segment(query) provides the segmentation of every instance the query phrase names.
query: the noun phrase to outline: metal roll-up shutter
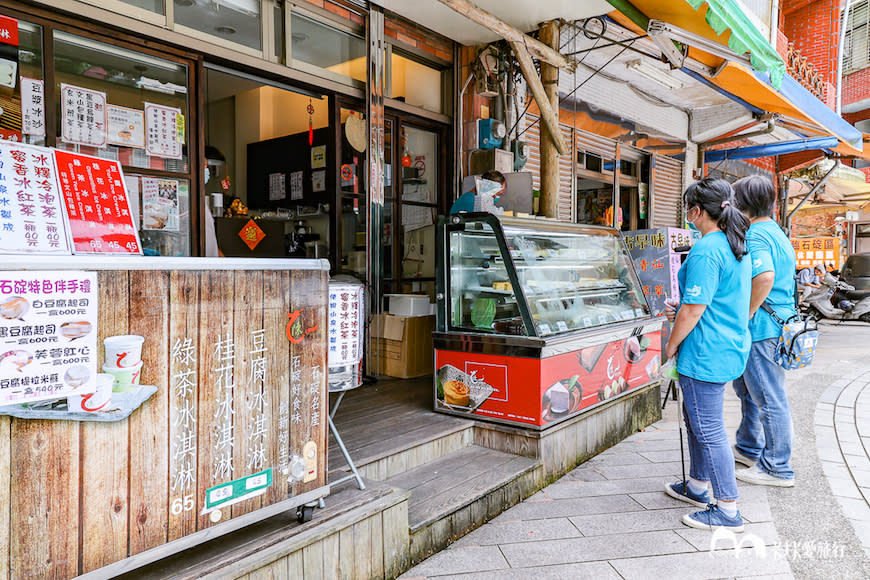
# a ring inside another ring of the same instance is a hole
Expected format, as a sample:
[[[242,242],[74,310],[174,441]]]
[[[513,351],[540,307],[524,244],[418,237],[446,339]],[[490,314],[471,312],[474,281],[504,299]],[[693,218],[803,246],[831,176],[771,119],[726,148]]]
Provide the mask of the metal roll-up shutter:
[[[610,138],[581,130],[576,130],[576,150],[579,151],[589,152],[600,156],[604,159],[613,160],[616,154],[616,141]]]
[[[670,227],[681,227],[681,204],[683,189],[683,162],[661,155],[653,155],[651,203],[651,228]]]
[[[558,212],[557,219],[561,221],[574,222],[573,167],[574,152],[572,148],[567,155],[560,156],[559,163],[559,181]],[[541,163],[540,142],[541,128],[538,116],[526,114],[526,125],[527,129],[521,138],[528,143],[529,157],[524,170],[532,173],[533,189],[540,189],[540,179]],[[573,127],[566,124],[560,124],[562,135],[566,143],[570,146],[573,142]]]
[[[574,142],[573,135],[574,129],[570,125],[560,124],[561,133],[564,141],[568,146],[569,150],[567,154],[560,156],[559,163],[559,188],[558,211],[558,220],[566,222],[575,222],[575,217],[574,204],[575,198],[572,185],[574,172],[573,170],[574,150],[572,146]]]

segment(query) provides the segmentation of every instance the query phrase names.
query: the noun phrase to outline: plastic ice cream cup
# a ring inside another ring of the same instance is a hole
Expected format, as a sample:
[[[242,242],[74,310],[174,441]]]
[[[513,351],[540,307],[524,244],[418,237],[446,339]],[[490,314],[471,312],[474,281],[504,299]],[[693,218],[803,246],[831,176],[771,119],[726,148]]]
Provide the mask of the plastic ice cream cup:
[[[114,379],[113,391],[117,392],[123,392],[128,390],[132,390],[132,386],[140,384],[141,372],[144,363],[140,360],[135,366],[122,368],[106,365],[102,367],[104,373],[112,375]]]
[[[144,337],[136,335],[118,335],[104,338],[106,365],[119,368],[128,368],[136,366],[141,360],[142,346],[144,342]]]
[[[70,412],[97,412],[102,410],[110,403],[112,394],[114,378],[112,375],[101,373],[96,375],[96,392],[82,395],[70,395],[67,399],[68,408]]]

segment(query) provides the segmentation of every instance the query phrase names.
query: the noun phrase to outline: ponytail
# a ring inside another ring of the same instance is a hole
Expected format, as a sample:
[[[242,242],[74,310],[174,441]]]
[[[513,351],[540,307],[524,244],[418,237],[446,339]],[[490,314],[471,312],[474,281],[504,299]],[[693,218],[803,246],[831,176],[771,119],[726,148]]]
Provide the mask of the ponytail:
[[[724,179],[707,177],[691,184],[687,189],[684,196],[687,209],[696,205],[706,212],[716,222],[719,229],[725,233],[730,247],[736,259],[740,262],[746,253],[745,246],[745,233],[749,226],[749,220],[741,211],[734,206],[735,199],[731,185]]]

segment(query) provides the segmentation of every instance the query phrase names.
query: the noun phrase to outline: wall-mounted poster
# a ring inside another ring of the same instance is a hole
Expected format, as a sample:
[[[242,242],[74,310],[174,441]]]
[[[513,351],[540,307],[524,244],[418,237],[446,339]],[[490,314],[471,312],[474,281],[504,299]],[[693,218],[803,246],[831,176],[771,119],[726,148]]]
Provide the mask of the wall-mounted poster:
[[[313,192],[320,192],[325,191],[326,187],[326,170],[321,170],[312,172],[312,188]]]
[[[109,104],[107,108],[108,120],[108,143],[123,146],[141,149],[145,147],[145,131],[144,112],[140,110],[127,108]]]
[[[179,205],[179,184],[178,180],[148,178],[144,177],[141,179],[142,197],[142,215],[143,229],[148,230],[178,231],[179,227],[178,209]]]
[[[66,84],[61,84],[62,140],[67,143],[99,147],[106,146],[107,133],[106,93]]]
[[[0,253],[70,254],[60,195],[51,150],[44,148],[20,143],[0,142],[0,213]]]
[[[291,190],[291,200],[301,200],[303,197],[303,181],[304,171],[295,171],[290,174]]]
[[[158,105],[150,103],[145,103],[145,127],[146,131],[145,146],[147,155],[176,159],[181,159],[184,137],[184,123],[180,109]],[[179,131],[181,135],[181,140],[179,140]]]
[[[53,150],[62,196],[66,211],[69,234],[72,239],[74,253],[118,253],[141,254],[141,247],[128,202],[123,176],[119,162],[58,150]]]
[[[22,133],[28,135],[45,136],[44,86],[43,81],[25,77],[21,77],[22,111]]]
[[[286,177],[284,173],[273,173],[269,175],[269,199],[273,201],[278,200],[286,199]]]
[[[326,145],[319,145],[311,148],[311,168],[314,169],[324,168],[326,165]]]
[[[27,403],[95,392],[96,386],[98,289],[96,272],[72,271],[0,271],[0,405]]]

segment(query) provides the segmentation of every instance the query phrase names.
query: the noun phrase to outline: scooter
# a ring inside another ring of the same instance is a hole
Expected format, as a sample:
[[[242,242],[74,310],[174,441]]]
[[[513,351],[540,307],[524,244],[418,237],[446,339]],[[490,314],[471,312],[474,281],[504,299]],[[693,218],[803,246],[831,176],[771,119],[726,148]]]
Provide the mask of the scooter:
[[[828,272],[821,281],[821,286],[814,289],[804,300],[807,315],[817,320],[825,318],[835,320],[859,320],[870,323],[870,296],[863,292],[856,292],[854,287],[839,280]],[[831,299],[835,292],[845,298],[838,303],[838,307],[833,305]]]

